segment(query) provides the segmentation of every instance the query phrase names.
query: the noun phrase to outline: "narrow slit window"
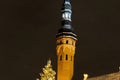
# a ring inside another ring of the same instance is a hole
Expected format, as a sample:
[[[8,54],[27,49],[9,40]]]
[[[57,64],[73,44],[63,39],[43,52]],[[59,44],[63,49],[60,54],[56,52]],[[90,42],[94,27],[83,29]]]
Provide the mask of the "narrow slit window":
[[[74,42],[72,42],[72,45],[74,45]]]
[[[60,57],[60,62],[62,59],[62,54]]]
[[[66,60],[68,60],[68,55],[66,53]]]
[[[71,57],[71,62],[72,60],[72,55]]]
[[[67,39],[66,44],[68,44],[68,40]]]
[[[62,44],[62,41],[60,41],[60,44]]]

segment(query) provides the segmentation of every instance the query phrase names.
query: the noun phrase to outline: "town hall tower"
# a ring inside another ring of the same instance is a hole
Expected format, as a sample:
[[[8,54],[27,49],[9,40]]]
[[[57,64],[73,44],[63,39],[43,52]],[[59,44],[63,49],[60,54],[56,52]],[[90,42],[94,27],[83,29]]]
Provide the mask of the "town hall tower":
[[[77,40],[76,36],[77,35],[73,33],[73,28],[71,24],[72,20],[71,19],[72,10],[71,9],[71,5],[69,0],[64,0],[64,1],[61,11],[62,14],[61,27],[58,31],[57,35],[56,36],[56,44],[57,44],[56,48],[58,60],[57,61],[57,80],[72,80],[73,75],[74,71],[74,62],[75,46]]]

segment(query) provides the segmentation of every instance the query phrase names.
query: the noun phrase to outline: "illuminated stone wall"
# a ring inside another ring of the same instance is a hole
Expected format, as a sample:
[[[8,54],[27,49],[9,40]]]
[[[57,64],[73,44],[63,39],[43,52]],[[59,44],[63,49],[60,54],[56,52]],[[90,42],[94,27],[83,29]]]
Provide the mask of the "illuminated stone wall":
[[[101,76],[90,78],[86,79],[89,80],[120,80],[120,72],[116,72],[116,73],[109,74]]]

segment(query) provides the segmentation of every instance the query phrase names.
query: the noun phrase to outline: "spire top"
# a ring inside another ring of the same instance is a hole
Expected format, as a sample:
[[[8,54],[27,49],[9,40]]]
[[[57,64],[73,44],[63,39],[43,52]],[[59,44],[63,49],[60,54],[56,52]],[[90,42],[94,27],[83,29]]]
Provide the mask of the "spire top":
[[[64,4],[66,2],[70,2],[70,0],[64,0]]]
[[[77,40],[77,35],[73,33],[73,29],[71,24],[72,22],[71,18],[72,12],[71,8],[72,9],[71,7],[70,0],[64,0],[64,1],[61,11],[62,16],[61,25],[62,26],[59,30],[57,36],[56,34],[56,38],[66,37],[70,37],[76,40]]]
[[[63,29],[67,29],[71,30],[72,29],[71,22],[72,21],[71,18],[72,12],[71,7],[70,0],[64,0],[64,2],[61,10],[62,14],[62,27]]]

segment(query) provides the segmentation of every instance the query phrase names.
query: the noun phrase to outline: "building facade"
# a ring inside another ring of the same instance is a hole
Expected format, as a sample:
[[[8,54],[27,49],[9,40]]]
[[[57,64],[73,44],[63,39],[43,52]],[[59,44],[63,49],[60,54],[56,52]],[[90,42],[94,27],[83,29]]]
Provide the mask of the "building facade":
[[[113,73],[100,76],[91,78],[86,79],[89,80],[120,80],[120,72],[115,72],[117,73]]]

